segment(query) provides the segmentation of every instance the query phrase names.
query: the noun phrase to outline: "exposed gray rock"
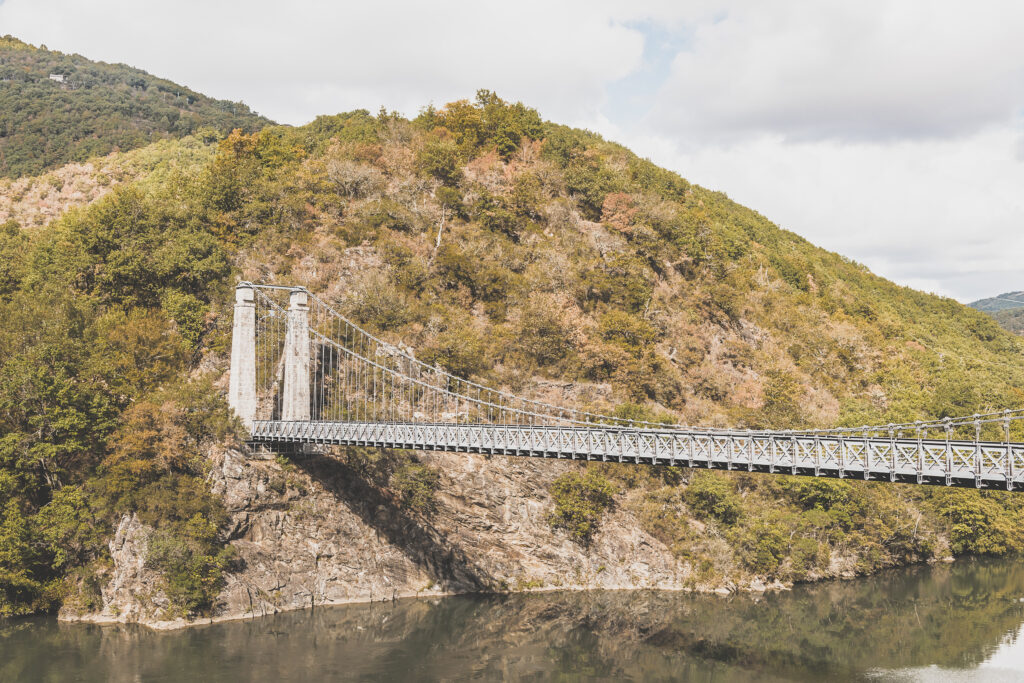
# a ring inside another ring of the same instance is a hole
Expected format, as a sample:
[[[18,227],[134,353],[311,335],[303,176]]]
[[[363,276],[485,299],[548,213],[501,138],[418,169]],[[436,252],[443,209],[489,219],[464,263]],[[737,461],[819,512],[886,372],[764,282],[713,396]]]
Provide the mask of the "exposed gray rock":
[[[161,589],[162,576],[144,565],[153,529],[139,522],[135,514],[122,517],[109,546],[113,567],[101,591],[103,608],[98,612],[89,614],[74,614],[69,610],[61,611],[60,618],[68,620],[79,620],[101,623],[139,622],[155,625],[162,622],[162,614],[170,603]]]
[[[229,576],[214,612],[214,620],[243,618],[319,605],[487,590],[538,590],[604,588],[683,588],[689,574],[664,545],[641,530],[639,524],[623,506],[608,514],[590,548],[583,548],[552,528],[546,519],[553,505],[547,492],[550,481],[576,464],[468,454],[421,453],[416,457],[441,471],[436,511],[428,517],[404,510],[395,500],[360,477],[341,460],[328,454],[295,456],[292,466],[282,467],[277,461],[236,450],[221,450],[211,454],[210,486],[223,500],[231,519],[226,531],[241,560],[241,570]],[[124,518],[110,547],[115,569],[103,593],[103,609],[86,620],[138,622],[158,627],[175,627],[184,623],[161,621],[160,611],[168,602],[159,590],[159,576],[143,566],[150,531],[133,517]]]

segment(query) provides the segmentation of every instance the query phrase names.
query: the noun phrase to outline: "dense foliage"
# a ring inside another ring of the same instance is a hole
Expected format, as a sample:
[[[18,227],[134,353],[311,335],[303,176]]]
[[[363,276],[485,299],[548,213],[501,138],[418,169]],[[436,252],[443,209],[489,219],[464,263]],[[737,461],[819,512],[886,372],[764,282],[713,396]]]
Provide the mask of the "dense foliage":
[[[107,64],[28,45],[10,36],[0,37],[0,176],[16,177],[37,174],[69,162],[143,146],[162,138],[180,138],[204,129],[227,132],[235,128],[251,131],[260,129],[270,121],[253,113],[243,104],[211,99],[182,86],[121,64]]]
[[[1001,310],[990,314],[998,324],[1006,330],[1018,335],[1024,335],[1024,307]]]
[[[208,380],[186,376],[201,340],[211,341],[210,304],[223,294],[230,267],[226,250],[166,193],[150,194],[140,185],[120,188],[85,211],[76,211],[41,232],[25,233],[12,223],[0,228],[0,263],[4,263],[0,297],[0,461],[0,615],[45,609],[68,596],[87,607],[103,570],[106,542],[121,515],[132,512],[156,530],[149,562],[168,576],[167,592],[175,609],[186,614],[204,609],[219,590],[221,574],[230,559],[216,530],[224,520],[223,510],[204,482],[210,445],[232,441],[237,426]]]
[[[326,115],[303,127],[231,132],[204,163],[156,182],[126,183],[86,208],[30,233],[10,223],[0,235],[0,614],[46,609],[68,595],[86,604],[104,570],[105,541],[124,514],[133,513],[155,530],[147,563],[166,576],[166,590],[179,614],[206,610],[232,561],[222,531],[224,511],[203,485],[204,452],[230,438],[234,427],[220,398],[198,368],[226,369],[226,318],[232,278],[305,284],[377,333],[456,373],[525,395],[643,419],[751,427],[854,425],[960,414],[1024,404],[1024,342],[1000,330],[992,320],[953,301],[900,288],[771,224],[765,218],[594,135],[544,122],[535,111],[482,90],[475,100],[452,103],[409,120],[385,111]],[[596,465],[553,482],[552,525],[581,544],[599,537],[601,516],[619,502],[701,576],[811,579],[836,562],[858,572],[949,553],[998,554],[1021,551],[1021,502],[1008,495]],[[418,461],[357,452],[349,465],[416,515],[435,509],[439,475]]]

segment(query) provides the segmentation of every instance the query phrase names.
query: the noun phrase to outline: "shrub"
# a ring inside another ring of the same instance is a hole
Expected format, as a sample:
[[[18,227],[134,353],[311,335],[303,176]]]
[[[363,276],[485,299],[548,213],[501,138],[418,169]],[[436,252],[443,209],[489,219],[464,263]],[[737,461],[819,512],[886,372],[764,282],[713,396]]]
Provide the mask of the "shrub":
[[[420,354],[421,359],[430,364],[437,364],[452,374],[460,377],[469,378],[485,368],[485,347],[483,339],[472,327],[456,325],[439,334]]]
[[[489,304],[486,310],[496,317],[503,318],[508,304],[508,298],[522,282],[522,276],[509,270],[506,266],[481,259],[453,244],[445,244],[438,250],[435,262],[435,267],[442,286],[447,289],[458,289],[460,285],[467,288],[473,297]]]
[[[433,511],[436,506],[435,494],[440,482],[440,476],[437,470],[427,465],[416,463],[408,463],[401,466],[392,476],[390,480],[390,485],[399,495],[404,506],[420,513],[427,513]]]
[[[24,275],[24,255],[28,245],[28,239],[17,222],[10,220],[0,225],[0,297],[14,292]]]
[[[333,158],[326,163],[327,177],[335,186],[339,194],[354,198],[361,198],[376,194],[382,190],[385,184],[384,178],[380,172],[370,165],[343,158]]]
[[[445,185],[454,186],[458,184],[462,177],[461,159],[457,145],[451,140],[441,138],[429,141],[421,148],[416,157],[416,166],[419,171],[435,178]]]
[[[523,173],[516,177],[508,204],[517,217],[533,221],[539,220],[543,214],[542,209],[545,197],[543,195],[541,184],[536,175],[532,173]]]
[[[731,535],[734,543],[739,549],[743,564],[750,570],[759,574],[772,575],[778,570],[787,550],[786,537],[779,525],[763,520],[758,520],[750,526],[734,530]]]
[[[378,330],[395,330],[411,320],[414,312],[413,303],[405,292],[398,288],[388,274],[374,271],[353,287],[351,308],[355,318],[365,325]]]
[[[731,481],[723,477],[707,471],[695,471],[684,493],[684,497],[688,505],[696,512],[712,517],[725,524],[730,525],[737,523],[742,511],[742,502]]]
[[[800,406],[803,391],[802,387],[793,375],[783,370],[773,369],[766,373],[766,381],[763,391],[764,402],[762,410],[766,424],[773,428],[793,427],[798,421],[802,413]]]
[[[553,365],[564,359],[572,351],[573,345],[565,324],[558,310],[549,305],[542,305],[550,302],[540,300],[531,303],[523,312],[515,336],[515,349],[526,358],[541,366]]]
[[[605,197],[620,187],[613,173],[604,166],[600,159],[592,156],[585,156],[571,162],[566,168],[564,174],[567,189],[571,196],[576,198],[581,212],[587,220],[596,221],[600,219]]]
[[[429,129],[440,127],[451,134],[457,143],[469,154],[484,146],[492,146],[503,159],[507,160],[518,149],[522,138],[538,139],[542,133],[543,128],[539,113],[521,103],[509,104],[489,90],[482,89],[477,91],[475,101],[462,100],[449,103],[439,111],[431,107],[423,111],[418,119],[420,124]]]
[[[1024,532],[1021,527],[1020,515],[1014,515],[991,497],[974,491],[966,492],[946,492],[939,506],[939,511],[949,520],[950,548],[955,555],[969,554],[997,556],[1021,552],[1024,548]]]
[[[146,559],[146,566],[161,572],[165,580],[165,591],[171,604],[172,613],[182,616],[189,616],[208,612],[224,584],[224,572],[235,558],[235,550],[230,546],[221,546],[217,541],[217,525],[198,513],[185,522],[155,533],[150,541]]]
[[[584,546],[589,546],[599,527],[601,518],[605,512],[613,507],[616,490],[613,484],[604,477],[593,471],[588,471],[581,475],[579,472],[569,472],[562,475],[553,482],[550,491],[555,503],[555,509],[548,519],[552,527],[566,530],[572,540]]]
[[[515,215],[505,205],[504,200],[485,194],[474,206],[474,218],[486,229],[494,233],[503,235],[515,242],[519,241],[520,237],[519,223]]]
[[[607,261],[583,269],[580,274],[581,292],[580,307],[592,309],[595,302],[601,302],[634,313],[641,311],[650,300],[653,290],[654,275],[644,262],[636,256],[622,253],[609,256]]]
[[[657,336],[657,332],[651,325],[641,318],[619,310],[613,310],[601,315],[599,321],[601,336],[607,342],[614,344],[627,352],[634,357],[639,358],[649,351]]]
[[[363,223],[367,226],[374,229],[384,228],[400,232],[412,232],[416,225],[416,218],[409,209],[395,201],[388,199],[383,199],[366,207],[361,216]]]
[[[815,569],[827,566],[829,559],[828,547],[813,539],[804,537],[794,539],[790,548],[791,578],[796,581],[804,580]]]

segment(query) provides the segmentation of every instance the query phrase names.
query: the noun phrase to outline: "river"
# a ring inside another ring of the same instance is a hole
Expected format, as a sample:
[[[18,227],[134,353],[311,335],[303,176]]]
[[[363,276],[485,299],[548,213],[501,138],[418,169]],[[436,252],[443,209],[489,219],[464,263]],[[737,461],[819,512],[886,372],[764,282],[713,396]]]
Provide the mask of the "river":
[[[564,681],[616,680],[705,682],[847,680],[902,681],[1024,681],[1024,563],[1008,561],[966,561],[948,565],[891,570],[865,579],[799,586],[791,591],[727,597],[644,591],[567,592],[502,596],[464,596],[330,607],[159,633],[141,627],[68,624],[47,618],[0,621],[0,681],[333,681],[479,680]]]

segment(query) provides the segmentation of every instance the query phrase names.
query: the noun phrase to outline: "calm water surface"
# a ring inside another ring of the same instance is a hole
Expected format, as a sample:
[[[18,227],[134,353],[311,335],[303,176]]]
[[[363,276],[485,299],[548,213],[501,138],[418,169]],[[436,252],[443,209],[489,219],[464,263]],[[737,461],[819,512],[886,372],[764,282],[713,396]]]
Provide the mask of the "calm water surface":
[[[163,681],[500,680],[774,681],[845,680],[894,681],[1024,681],[1024,562],[966,562],[948,566],[912,568],[857,581],[800,587],[790,592],[727,598],[652,592],[598,592],[455,598],[327,608],[164,633],[133,627],[62,624],[47,618],[0,622],[0,681]]]

